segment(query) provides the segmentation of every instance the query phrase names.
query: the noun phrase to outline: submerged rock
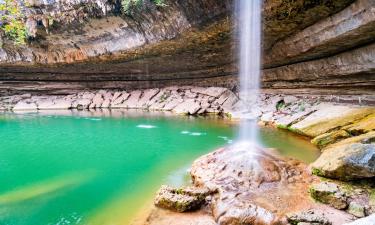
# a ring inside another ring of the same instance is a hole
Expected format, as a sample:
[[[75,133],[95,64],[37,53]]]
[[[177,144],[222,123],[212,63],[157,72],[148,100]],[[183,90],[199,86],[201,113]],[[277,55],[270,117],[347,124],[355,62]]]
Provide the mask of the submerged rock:
[[[192,187],[190,188],[180,188],[178,189],[167,186],[162,186],[159,190],[155,199],[154,204],[159,207],[179,212],[183,212],[195,210],[199,209],[204,203],[207,196],[213,192],[207,189],[197,188]]]
[[[368,178],[375,177],[375,144],[367,144],[356,143],[350,144],[337,145],[325,150],[319,158],[312,165],[313,173],[316,175],[343,180],[352,180],[364,178]]]

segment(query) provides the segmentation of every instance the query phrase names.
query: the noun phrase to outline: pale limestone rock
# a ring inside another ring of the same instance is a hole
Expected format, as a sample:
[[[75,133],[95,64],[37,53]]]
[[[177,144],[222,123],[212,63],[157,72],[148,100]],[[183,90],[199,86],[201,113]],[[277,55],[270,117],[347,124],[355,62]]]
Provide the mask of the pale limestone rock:
[[[351,106],[335,105],[330,104],[326,103],[322,103],[316,107],[317,111],[313,113],[301,121],[291,126],[291,128],[295,130],[308,136],[315,137],[335,128],[344,126],[349,124],[356,120],[361,119],[375,112],[375,109],[367,108],[363,108],[359,107],[355,108]]]
[[[80,99],[78,99],[73,102],[72,105],[73,108],[83,109],[87,109],[91,103],[91,100],[90,99],[82,98]]]
[[[178,105],[183,102],[183,99],[173,98],[168,102],[167,102],[163,108],[163,110],[167,111],[171,111],[172,110]]]
[[[193,115],[197,113],[201,108],[200,103],[197,101],[193,99],[189,99],[176,106],[172,111],[178,114],[188,114]]]
[[[143,92],[141,97],[137,103],[136,106],[138,108],[148,108],[148,104],[150,100],[156,96],[160,91],[159,89],[148,89]]]
[[[342,144],[344,145],[337,144],[332,147],[325,149],[321,156],[312,164],[312,167],[314,174],[326,177],[343,180],[352,180],[366,178],[370,178],[375,177],[375,144],[367,144],[356,143],[352,144]]]
[[[124,93],[121,92],[115,92],[113,95],[112,100],[111,98],[112,102],[114,101]]]
[[[89,106],[89,108],[100,108],[103,102],[104,101],[103,96],[101,93],[97,93],[92,100],[92,102]]]
[[[15,106],[14,105],[13,111],[32,111],[37,110],[37,105],[35,103],[31,102],[31,103],[23,101],[18,102]]]
[[[130,97],[126,100],[124,102],[122,105],[124,105],[126,109],[127,108],[137,108],[137,105],[140,98],[142,94],[142,91],[136,90],[137,91],[133,91],[130,93]]]
[[[129,98],[130,94],[126,92],[119,93],[121,92],[116,92],[113,98],[112,99],[111,107],[114,108],[120,107],[121,104]]]
[[[111,104],[111,102],[110,98],[106,98],[103,102],[101,106],[101,108],[109,108]]]
[[[233,105],[239,101],[238,97],[233,93],[231,92],[226,100],[222,105],[222,107],[224,110],[225,111],[231,111],[233,107]]]

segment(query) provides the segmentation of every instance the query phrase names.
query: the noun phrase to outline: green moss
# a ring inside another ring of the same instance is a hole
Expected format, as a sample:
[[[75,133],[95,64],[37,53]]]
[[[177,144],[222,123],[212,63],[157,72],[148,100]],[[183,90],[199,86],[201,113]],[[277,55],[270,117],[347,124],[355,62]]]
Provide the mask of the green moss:
[[[312,168],[312,174],[318,176],[324,176],[324,174],[321,170],[316,168]]]

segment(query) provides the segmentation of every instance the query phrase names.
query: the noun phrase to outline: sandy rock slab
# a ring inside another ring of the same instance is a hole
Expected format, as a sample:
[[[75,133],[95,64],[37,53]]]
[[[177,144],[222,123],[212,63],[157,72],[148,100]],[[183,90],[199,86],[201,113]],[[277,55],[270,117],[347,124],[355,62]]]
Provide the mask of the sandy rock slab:
[[[347,139],[339,143],[331,146],[324,150],[321,156],[311,165],[314,174],[317,175],[335,179],[344,180],[353,180],[367,178],[371,178],[375,177],[375,139],[370,139],[363,142],[365,143],[348,143],[351,139]],[[373,135],[375,138],[375,132],[371,132],[363,136],[369,136]],[[353,139],[359,139],[357,137]]]
[[[262,149],[249,143],[238,143],[232,146],[220,149],[214,152],[204,156],[195,161],[191,169],[191,175],[195,186],[200,187],[205,187],[211,190],[217,190],[217,194],[212,195],[211,208],[213,217],[218,224],[233,225],[248,224],[277,225],[288,224],[291,220],[291,212],[298,216],[307,212],[320,215],[319,220],[311,220],[307,219],[295,220],[296,223],[327,224],[339,225],[354,220],[354,217],[347,213],[321,204],[313,201],[308,194],[309,185],[318,181],[310,175],[305,164],[296,160],[286,159],[279,156],[271,150]]]

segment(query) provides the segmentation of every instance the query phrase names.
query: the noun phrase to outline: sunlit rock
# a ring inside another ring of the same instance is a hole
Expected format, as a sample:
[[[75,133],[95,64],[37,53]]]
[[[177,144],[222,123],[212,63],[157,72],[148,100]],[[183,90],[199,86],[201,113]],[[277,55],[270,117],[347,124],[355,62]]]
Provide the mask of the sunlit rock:
[[[343,180],[352,180],[364,178],[368,178],[375,177],[375,144],[366,144],[357,143],[353,144],[347,144],[337,145],[324,150],[321,156],[312,164],[313,172],[315,174],[321,176]]]

